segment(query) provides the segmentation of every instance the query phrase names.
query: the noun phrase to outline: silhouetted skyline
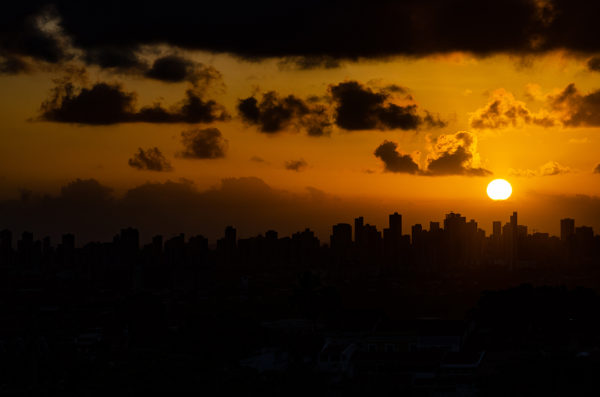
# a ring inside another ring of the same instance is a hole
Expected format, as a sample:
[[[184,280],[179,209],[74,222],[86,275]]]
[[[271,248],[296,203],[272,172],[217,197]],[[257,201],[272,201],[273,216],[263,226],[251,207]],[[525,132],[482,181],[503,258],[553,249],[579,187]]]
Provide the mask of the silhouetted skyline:
[[[150,257],[163,254],[163,249],[171,248],[177,250],[166,256],[174,255],[190,263],[243,264],[270,265],[287,263],[323,265],[376,265],[380,271],[400,266],[411,266],[453,272],[452,266],[468,266],[502,265],[508,268],[591,263],[600,257],[600,235],[595,235],[592,226],[576,226],[573,218],[560,219],[561,233],[559,237],[537,231],[529,234],[527,226],[518,224],[518,214],[515,210],[504,224],[500,221],[493,221],[493,233],[489,236],[474,220],[453,212],[446,214],[442,228],[438,222],[431,221],[427,230],[420,224],[410,225],[410,233],[403,233],[402,214],[395,212],[388,217],[388,226],[382,230],[366,222],[363,217],[354,218],[354,224],[339,223],[332,226],[329,240],[321,241],[310,228],[283,237],[274,229],[254,237],[238,238],[236,227],[230,225],[225,228],[224,236],[212,242],[200,234],[187,238],[181,233],[173,237],[154,236],[149,244],[140,243],[139,230],[131,227],[124,229],[109,242],[76,242],[76,235],[63,233],[61,242],[53,247],[49,236],[37,241],[31,232],[23,232],[14,247],[12,232],[6,229],[0,233],[1,259],[3,264],[20,264],[41,271],[42,262],[67,261],[72,264],[76,257],[75,252],[85,253],[82,258],[94,251],[94,247],[103,247],[123,251],[127,263],[139,262],[139,255]],[[190,250],[192,257],[184,259],[186,250]],[[84,265],[86,259],[78,259]]]

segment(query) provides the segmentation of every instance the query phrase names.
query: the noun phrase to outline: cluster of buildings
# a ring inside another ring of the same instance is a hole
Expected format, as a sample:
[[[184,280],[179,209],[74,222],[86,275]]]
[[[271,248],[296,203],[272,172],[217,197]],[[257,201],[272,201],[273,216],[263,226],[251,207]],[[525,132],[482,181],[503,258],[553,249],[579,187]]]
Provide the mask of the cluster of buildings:
[[[193,289],[201,265],[240,265],[249,269],[283,265],[294,265],[308,267],[323,267],[334,272],[356,269],[382,274],[410,268],[426,271],[439,271],[486,266],[502,266],[509,269],[568,264],[584,265],[592,263],[600,257],[600,236],[594,235],[592,227],[583,226],[575,227],[574,219],[561,219],[561,238],[544,233],[528,233],[527,225],[519,225],[516,211],[504,225],[499,221],[493,222],[493,233],[487,236],[476,221],[452,212],[445,216],[443,223],[431,222],[427,231],[421,224],[411,225],[410,234],[403,234],[402,214],[396,213],[389,215],[389,226],[382,231],[364,221],[363,217],[355,218],[354,224],[340,223],[333,226],[329,244],[321,242],[310,229],[295,233],[291,236],[281,238],[274,229],[252,238],[237,238],[236,228],[228,226],[223,237],[218,240],[216,246],[209,245],[208,239],[200,235],[187,238],[182,234],[164,240],[162,236],[155,236],[149,244],[140,246],[138,230],[131,228],[124,229],[109,242],[91,242],[77,248],[74,234],[64,234],[59,245],[53,246],[48,237],[36,241],[32,233],[24,232],[14,247],[12,233],[7,230],[0,231],[0,267],[5,270],[15,269],[19,272],[62,274],[71,277],[120,283],[123,288],[138,286],[166,287],[184,284]]]

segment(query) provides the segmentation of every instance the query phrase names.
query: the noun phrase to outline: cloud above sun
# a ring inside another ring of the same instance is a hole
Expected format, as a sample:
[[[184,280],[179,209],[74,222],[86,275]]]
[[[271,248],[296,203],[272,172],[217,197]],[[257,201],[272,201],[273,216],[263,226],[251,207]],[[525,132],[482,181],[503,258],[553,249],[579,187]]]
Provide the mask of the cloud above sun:
[[[422,170],[411,155],[399,153],[397,142],[385,141],[373,152],[384,164],[385,172],[416,174],[426,176],[446,176],[450,175],[481,176],[492,175],[491,171],[481,168],[479,156],[477,149],[477,139],[475,135],[469,132],[464,131],[453,134],[443,134],[429,140],[429,150],[426,161],[426,166]]]

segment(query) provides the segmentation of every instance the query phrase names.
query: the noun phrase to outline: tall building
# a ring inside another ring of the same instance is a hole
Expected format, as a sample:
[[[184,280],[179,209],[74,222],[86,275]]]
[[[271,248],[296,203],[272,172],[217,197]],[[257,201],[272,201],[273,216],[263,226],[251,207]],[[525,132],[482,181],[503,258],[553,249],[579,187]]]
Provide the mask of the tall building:
[[[516,210],[510,217],[510,221],[511,227],[513,227],[515,231],[517,228],[518,222],[517,215],[518,217]]]
[[[421,224],[416,224],[411,227],[411,231],[412,243],[415,244],[415,242],[419,241],[420,238],[423,231],[422,226]]]
[[[447,262],[450,264],[461,264],[465,263],[467,246],[467,229],[466,218],[459,213],[452,212],[445,215],[444,224],[444,250]]]
[[[510,222],[505,225],[503,232],[503,237],[505,248],[506,258],[508,265],[512,268],[516,265],[518,256],[517,248],[518,246],[518,215],[516,211],[510,216]]]
[[[501,221],[493,221],[493,233],[492,235],[494,239],[500,239],[502,232],[502,225]]]
[[[403,255],[403,251],[401,242],[402,240],[402,215],[395,212],[389,215],[389,227],[383,230],[383,244],[384,254],[387,262],[391,264],[399,264]],[[407,237],[410,242],[410,237]]]
[[[332,233],[330,237],[330,245],[333,252],[337,257],[345,258],[350,256],[352,247],[352,225],[345,223],[340,223],[333,226]]]
[[[64,250],[70,252],[72,252],[75,248],[75,238],[74,234],[70,233],[66,234],[62,234],[62,245]]]
[[[575,235],[575,223],[574,219],[570,218],[560,219],[561,233],[561,240],[562,242],[566,242],[570,240],[571,236]]]
[[[227,242],[227,244],[233,246],[235,249],[236,241],[236,233],[237,235],[236,229],[232,226],[227,226],[225,230],[225,239]]]
[[[363,238],[364,230],[364,219],[361,215],[361,217],[355,218],[354,222],[355,226],[354,229],[355,236],[354,241],[357,246],[361,246]]]
[[[227,262],[232,262],[234,259],[237,246],[237,233],[236,229],[232,226],[226,226],[225,233],[224,237],[218,240],[217,243],[218,250],[223,254],[223,259]]]
[[[398,212],[394,212],[394,214],[390,214],[389,217],[389,229],[395,234],[402,235],[402,215],[397,213]]]
[[[12,233],[8,230],[2,230],[0,233],[0,264],[7,265],[11,263],[12,255]]]
[[[265,238],[270,241],[276,241],[278,238],[278,232],[274,230],[268,230],[265,234]]]

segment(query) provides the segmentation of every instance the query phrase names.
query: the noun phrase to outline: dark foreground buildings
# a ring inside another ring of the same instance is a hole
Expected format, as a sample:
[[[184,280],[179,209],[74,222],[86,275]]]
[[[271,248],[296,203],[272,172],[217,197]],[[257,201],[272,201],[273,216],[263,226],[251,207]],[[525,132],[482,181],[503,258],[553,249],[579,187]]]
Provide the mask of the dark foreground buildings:
[[[26,232],[15,238],[8,229],[0,232],[0,394],[45,394],[101,395],[116,391],[167,393],[191,391],[211,395],[366,395],[419,395],[436,396],[553,394],[572,395],[599,388],[596,375],[600,367],[600,322],[596,319],[600,306],[600,237],[589,227],[576,225],[573,219],[561,219],[561,238],[530,231],[519,223],[516,211],[504,224],[496,220],[488,237],[475,221],[455,213],[447,214],[442,224],[403,226],[401,214],[390,214],[388,226],[382,230],[360,218],[333,226],[329,242],[323,244],[310,229],[281,237],[274,229],[253,238],[238,238],[236,229],[230,225],[214,246],[204,236],[155,236],[148,244],[141,244],[137,229],[125,228],[109,242],[80,243],[74,234],[65,234],[57,245]]]

